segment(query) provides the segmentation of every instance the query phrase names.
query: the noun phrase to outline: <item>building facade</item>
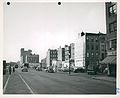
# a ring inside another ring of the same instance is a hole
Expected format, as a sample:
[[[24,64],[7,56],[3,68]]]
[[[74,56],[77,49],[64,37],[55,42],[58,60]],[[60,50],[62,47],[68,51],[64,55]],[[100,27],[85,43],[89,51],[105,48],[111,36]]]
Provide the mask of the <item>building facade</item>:
[[[75,67],[80,67],[84,68],[85,66],[85,50],[84,52],[85,48],[85,36],[82,36],[81,38],[81,33],[79,33],[77,39],[76,37],[75,48],[75,58],[74,56],[75,60]]]
[[[98,69],[100,65],[100,61],[102,61],[106,56],[106,50],[105,46],[107,45],[105,43],[106,39],[105,41],[106,35],[107,34],[99,33],[101,32],[94,34],[96,33],[87,33],[85,34],[86,38],[85,37],[85,41],[86,39],[85,44],[86,42],[85,47],[86,47],[85,52],[85,68],[88,69],[88,66],[94,69],[94,68],[97,69]]]
[[[58,53],[57,49],[48,49],[47,54],[47,59],[46,57],[47,63],[47,67],[52,66],[52,60],[57,60],[58,58]]]
[[[105,7],[106,5],[106,29],[107,35],[106,42],[107,56],[102,62],[102,64],[105,64],[106,65],[108,69],[108,73],[106,74],[116,76],[116,64],[117,50],[117,3],[115,2],[106,2]]]
[[[103,60],[105,57],[106,52],[105,45],[105,40],[106,34],[100,33],[86,33],[82,32],[82,33],[78,35],[78,39],[75,45],[75,66],[85,68],[87,71],[88,67],[94,69],[92,68],[96,68],[99,67],[99,63],[101,60],[101,56]],[[102,46],[102,50],[101,48]]]
[[[69,55],[70,61],[71,68],[72,67],[76,66],[75,65],[74,61],[75,61],[74,57],[75,59],[75,43],[71,43],[69,49],[70,57]]]
[[[20,59],[21,65],[24,65],[24,63],[28,63],[30,67],[37,66],[41,65],[39,63],[39,55],[37,54],[32,54],[32,50],[25,51],[24,48],[21,48],[21,56],[20,54],[21,58],[21,61]]]
[[[26,60],[26,56],[32,54],[32,50],[25,51],[24,48],[21,48],[20,55],[20,63],[23,64],[27,61],[24,60]]]
[[[61,45],[58,49],[58,61],[65,61],[65,48],[61,48]]]
[[[60,69],[64,67],[64,64],[63,64],[65,60],[65,48],[62,48],[61,45],[58,49],[58,56],[57,65],[58,69]]]
[[[47,68],[46,59],[47,58],[45,58],[41,60],[42,68],[45,68],[43,69]]]
[[[69,68],[69,64],[70,56],[70,49],[69,45],[65,45],[65,58],[64,67]]]

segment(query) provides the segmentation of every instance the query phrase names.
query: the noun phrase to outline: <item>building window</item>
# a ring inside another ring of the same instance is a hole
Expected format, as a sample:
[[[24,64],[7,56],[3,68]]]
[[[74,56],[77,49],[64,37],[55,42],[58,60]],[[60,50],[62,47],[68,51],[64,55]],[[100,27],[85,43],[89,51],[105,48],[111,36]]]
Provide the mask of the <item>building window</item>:
[[[96,53],[96,56],[98,56],[98,53]]]
[[[101,59],[102,61],[105,57],[104,53],[102,53],[102,57]]]
[[[105,50],[105,46],[103,45],[101,45],[101,50],[104,51]]]
[[[94,45],[91,45],[91,50],[94,50]]]
[[[86,41],[89,41],[89,37],[85,38],[88,40]]]
[[[94,42],[94,38],[91,38],[91,42]]]
[[[116,32],[117,30],[117,22],[116,21],[114,22],[109,24],[109,32],[112,33]]]
[[[98,38],[96,38],[96,42],[98,42]]]
[[[88,51],[89,49],[89,45],[88,44],[86,48],[87,48]]]
[[[96,45],[96,50],[98,50],[98,45]]]
[[[87,53],[87,57],[89,57],[89,53]]]
[[[94,56],[94,53],[91,53],[92,56]]]
[[[115,4],[109,7],[109,14],[110,16],[116,14],[117,14],[117,5]]]
[[[116,50],[117,45],[116,47],[117,44],[116,39],[115,39],[111,41],[111,48],[112,50]]]

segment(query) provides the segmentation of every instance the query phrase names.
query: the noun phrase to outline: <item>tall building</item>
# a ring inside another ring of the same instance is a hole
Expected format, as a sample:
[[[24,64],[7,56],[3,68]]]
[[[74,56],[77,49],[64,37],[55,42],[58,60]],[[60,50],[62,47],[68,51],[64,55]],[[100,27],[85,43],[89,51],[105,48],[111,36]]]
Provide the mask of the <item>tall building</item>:
[[[78,39],[76,40],[75,47],[75,66],[77,67],[81,67],[86,69],[87,71],[88,66],[92,68],[94,67],[98,67],[99,65],[99,63],[101,59],[101,56],[103,60],[105,57],[106,52],[105,49],[105,40],[106,34],[98,33],[86,33],[82,32],[82,33],[78,35]],[[101,48],[102,46],[102,50]]]
[[[71,66],[72,66],[76,65],[74,63],[75,58],[74,60],[75,54],[75,43],[71,43],[69,49],[70,56],[69,57],[71,61]]]
[[[77,39],[76,37],[75,48],[75,58],[74,56],[75,60],[75,67],[80,67],[84,68],[85,66],[85,50],[84,52],[85,48],[85,36],[80,37],[82,36],[81,35],[79,32]]]
[[[58,49],[58,60],[61,61],[65,61],[65,48],[61,48],[61,45]]]
[[[101,63],[106,65],[108,69],[108,73],[106,74],[116,76],[116,60],[117,52],[116,54],[117,50],[117,3],[115,2],[106,2],[105,7],[106,5],[106,29],[107,35],[106,42],[107,56]]]
[[[75,48],[75,44],[73,43],[71,43],[70,46],[69,50],[70,54],[70,58],[74,60],[74,57],[75,53],[74,52]]]
[[[52,60],[57,60],[58,56],[57,49],[48,49],[47,54],[47,58],[46,59],[47,63],[47,67],[52,66]]]
[[[69,67],[69,63],[70,55],[69,48],[70,50],[69,45],[65,45],[65,58],[64,67]]]
[[[26,55],[28,55],[32,54],[32,50],[25,51],[24,48],[21,48],[20,55],[20,59],[21,63],[20,61],[21,64],[25,63]]]
[[[29,63],[29,65],[30,67],[35,66],[39,66],[39,55],[35,54],[32,54],[32,50],[25,51],[24,48],[21,48],[21,55],[20,56],[21,60],[20,61],[21,65],[24,65],[24,63]]]
[[[61,45],[58,49],[58,56],[57,65],[58,69],[60,69],[64,67],[65,55],[65,48],[62,48]]]

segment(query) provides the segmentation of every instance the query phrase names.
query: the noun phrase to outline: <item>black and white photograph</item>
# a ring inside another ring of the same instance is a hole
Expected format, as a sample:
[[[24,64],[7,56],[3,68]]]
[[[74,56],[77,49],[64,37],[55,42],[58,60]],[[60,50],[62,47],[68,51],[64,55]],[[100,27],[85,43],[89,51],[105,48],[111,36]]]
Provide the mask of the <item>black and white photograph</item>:
[[[118,2],[113,1],[105,2],[64,2],[60,1],[48,2],[31,2],[17,2],[10,0],[4,0],[3,5],[3,47],[2,72],[3,82],[2,87],[3,91],[3,95],[23,95],[21,94],[28,95],[44,95],[42,94],[49,95],[98,95],[115,95],[120,92],[120,88],[117,85],[117,50],[117,12]]]

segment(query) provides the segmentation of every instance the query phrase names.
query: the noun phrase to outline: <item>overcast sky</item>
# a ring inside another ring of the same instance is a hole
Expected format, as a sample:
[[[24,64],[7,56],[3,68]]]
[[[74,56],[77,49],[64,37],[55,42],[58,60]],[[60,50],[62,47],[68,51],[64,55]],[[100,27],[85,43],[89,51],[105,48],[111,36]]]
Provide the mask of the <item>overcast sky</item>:
[[[39,54],[40,58],[40,59],[46,57],[46,53],[49,48],[52,49],[58,48],[61,45],[63,48],[65,44],[69,44],[76,41],[74,40],[77,38],[77,34],[83,31],[85,32],[96,33],[100,31],[101,32],[106,33],[106,30],[105,25],[106,27],[105,18],[105,4],[100,2],[98,3],[72,3],[64,2],[60,5],[57,5],[57,2],[45,3],[31,3],[13,2],[9,5],[8,6],[5,2],[4,5],[4,54],[4,58],[8,61],[16,61],[20,60],[20,50],[21,48],[25,48],[26,50],[31,49],[33,50],[33,53]]]

